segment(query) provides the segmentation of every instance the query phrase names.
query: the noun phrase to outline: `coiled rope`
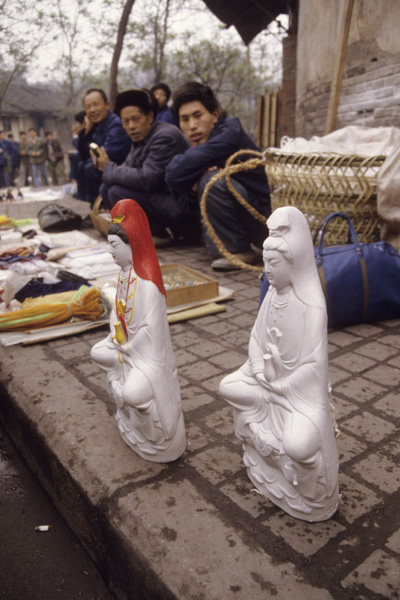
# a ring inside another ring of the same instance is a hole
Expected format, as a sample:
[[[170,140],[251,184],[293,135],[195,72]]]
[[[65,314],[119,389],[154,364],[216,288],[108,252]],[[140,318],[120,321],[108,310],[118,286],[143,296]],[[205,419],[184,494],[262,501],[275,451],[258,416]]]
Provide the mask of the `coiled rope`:
[[[267,217],[259,212],[244,199],[234,187],[231,181],[231,175],[241,172],[247,172],[261,166],[265,167],[266,163],[262,153],[252,150],[240,150],[227,159],[225,167],[213,176],[207,184],[204,190],[200,203],[200,210],[207,232],[221,254],[237,267],[257,272],[263,272],[263,267],[256,266],[247,264],[228,251],[216,233],[208,218],[207,211],[207,197],[212,186],[221,179],[226,178],[226,183],[229,190],[234,197],[251,215],[255,219],[266,225]],[[249,155],[254,157],[242,162],[232,164],[238,156]]]

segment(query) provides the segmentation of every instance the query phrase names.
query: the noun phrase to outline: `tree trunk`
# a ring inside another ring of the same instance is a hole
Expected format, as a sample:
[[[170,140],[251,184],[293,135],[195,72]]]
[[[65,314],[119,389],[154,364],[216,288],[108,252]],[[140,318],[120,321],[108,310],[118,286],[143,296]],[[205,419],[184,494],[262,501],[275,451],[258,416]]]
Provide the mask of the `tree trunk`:
[[[124,39],[129,18],[132,9],[135,2],[135,0],[126,0],[118,27],[117,38],[110,67],[109,86],[109,99],[112,108],[118,91],[117,81],[119,60],[122,52]]]

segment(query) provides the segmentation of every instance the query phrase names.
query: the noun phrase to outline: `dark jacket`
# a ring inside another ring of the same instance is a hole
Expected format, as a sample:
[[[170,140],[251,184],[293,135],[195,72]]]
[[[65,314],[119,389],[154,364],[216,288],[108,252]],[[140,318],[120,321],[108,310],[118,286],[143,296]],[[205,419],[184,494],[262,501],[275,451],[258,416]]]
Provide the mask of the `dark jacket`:
[[[5,166],[5,151],[4,146],[2,141],[0,139],[0,150],[1,148],[0,157],[0,168],[4,168]]]
[[[187,150],[189,145],[185,137],[177,127],[160,121],[155,120],[147,136],[142,142],[134,143],[123,165],[118,165],[113,162],[107,164],[103,173],[103,182],[108,185],[116,184],[135,190],[149,193],[164,192],[168,191],[165,181],[165,168],[174,156]]]
[[[233,154],[242,149],[249,149],[259,151],[259,149],[243,129],[238,118],[228,118],[218,121],[206,143],[190,148],[183,154],[174,157],[168,165],[166,171],[166,180],[182,208],[188,204],[190,191],[201,175],[211,167],[223,168],[227,159]],[[263,167],[258,167],[250,172],[244,172],[233,175],[232,178],[239,182],[248,190],[250,204],[260,211],[265,212],[270,210],[270,193],[267,178]],[[243,155],[242,161],[248,160],[249,156]]]
[[[170,123],[176,125],[176,121],[173,112],[166,106],[162,108],[157,112],[156,119],[160,121]]]
[[[63,157],[63,151],[59,141],[57,139],[53,139],[52,142],[46,141],[45,144],[45,157],[47,161],[50,161],[50,150],[49,146],[51,145],[53,149],[54,157],[56,162],[58,162],[62,161]]]
[[[88,144],[92,141],[96,143],[100,148],[104,147],[110,160],[118,164],[122,164],[131,148],[132,143],[122,126],[120,118],[115,114],[109,110],[105,119],[100,123],[93,126],[88,135],[79,135],[78,147],[82,160],[86,161]],[[80,146],[82,143],[82,153]]]

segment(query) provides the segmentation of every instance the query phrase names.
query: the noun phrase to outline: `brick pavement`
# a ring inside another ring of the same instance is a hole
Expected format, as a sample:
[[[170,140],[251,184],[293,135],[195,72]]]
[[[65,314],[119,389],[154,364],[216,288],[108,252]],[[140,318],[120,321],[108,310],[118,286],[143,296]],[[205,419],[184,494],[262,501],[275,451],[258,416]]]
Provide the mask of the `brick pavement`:
[[[235,290],[235,299],[227,304],[227,312],[171,325],[171,335],[178,366],[188,438],[188,449],[181,459],[170,465],[152,465],[135,456],[120,440],[113,416],[113,403],[104,390],[105,376],[89,359],[89,348],[106,334],[105,329],[26,348],[1,349],[1,377],[7,398],[3,405],[1,418],[78,536],[95,558],[112,591],[120,598],[215,600],[281,598],[353,600],[399,599],[400,583],[400,463],[399,458],[400,320],[357,326],[329,333],[330,375],[337,420],[341,433],[337,440],[340,464],[340,506],[336,515],[327,522],[311,524],[288,516],[253,490],[243,465],[241,445],[234,435],[231,410],[217,392],[220,379],[246,361],[249,334],[257,313],[259,282],[255,273],[242,271],[217,276],[221,284]],[[158,252],[162,262],[182,262],[213,276],[206,253],[200,248],[172,248]],[[30,384],[20,381],[29,364]]]

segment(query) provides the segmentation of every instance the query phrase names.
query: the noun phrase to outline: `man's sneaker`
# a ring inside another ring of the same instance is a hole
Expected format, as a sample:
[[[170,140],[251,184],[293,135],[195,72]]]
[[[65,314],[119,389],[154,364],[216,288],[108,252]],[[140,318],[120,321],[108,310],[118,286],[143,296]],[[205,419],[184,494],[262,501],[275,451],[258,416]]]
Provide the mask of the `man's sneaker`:
[[[164,248],[171,245],[173,241],[172,237],[170,236],[162,237],[152,236],[153,242],[156,249],[159,249]]]
[[[226,258],[222,258],[214,259],[211,265],[212,269],[216,271],[229,271],[240,270],[241,267],[237,266],[231,262]],[[247,264],[254,264],[257,259],[257,254],[252,251],[248,251],[250,252],[233,254],[233,255],[243,262]]]

